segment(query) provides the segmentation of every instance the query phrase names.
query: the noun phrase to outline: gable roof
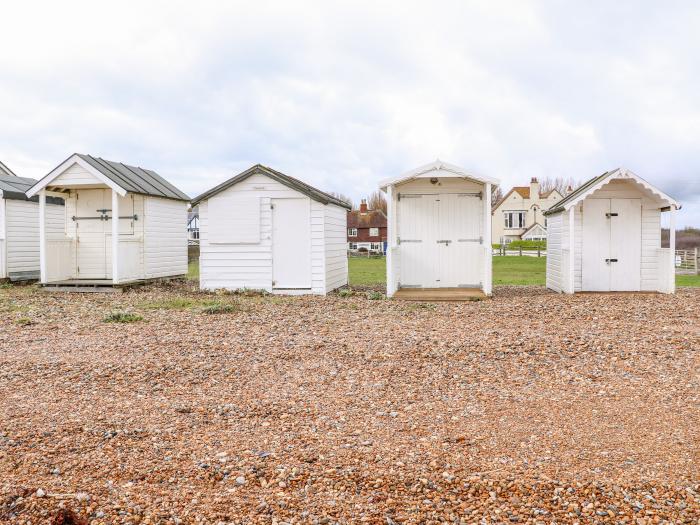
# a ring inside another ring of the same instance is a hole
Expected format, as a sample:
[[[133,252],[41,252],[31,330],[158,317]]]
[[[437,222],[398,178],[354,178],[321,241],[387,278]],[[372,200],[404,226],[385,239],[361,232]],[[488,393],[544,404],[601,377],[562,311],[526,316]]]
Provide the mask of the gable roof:
[[[387,218],[382,210],[369,210],[365,213],[361,213],[360,210],[353,210],[347,213],[347,228],[369,228],[373,227],[380,228],[387,228]]]
[[[515,186],[504,195],[498,202],[493,205],[493,210],[497,209],[500,205],[504,203],[511,194],[515,192],[519,194],[523,199],[530,199],[530,186]],[[551,194],[555,192],[561,196],[557,189],[552,189],[546,192],[540,192],[539,197],[540,199],[544,199],[548,198]]]
[[[528,235],[533,231],[536,229],[540,229],[542,232],[546,234],[546,228],[540,224],[536,222],[529,227],[520,235],[521,239],[525,239],[527,235]]]
[[[427,164],[396,177],[385,179],[380,182],[379,186],[384,192],[390,186],[402,183],[417,178],[424,178],[429,177],[432,172],[438,177],[448,177],[463,178],[482,183],[489,183],[495,186],[500,184],[500,180],[490,177],[482,176],[471,173],[464,169],[437,159],[437,160],[431,163]]]
[[[201,202],[245,180],[251,176],[257,174],[262,174],[288,187],[308,196],[314,200],[326,204],[333,204],[348,209],[352,209],[349,204],[329,194],[315,188],[295,178],[260,164],[256,164],[250,168],[214,187],[198,196],[192,200],[192,207],[196,206]]]
[[[680,207],[679,203],[646,181],[629,170],[622,168],[618,168],[602,174],[589,180],[570,193],[549,209],[542,213],[546,216],[568,210],[597,190],[612,180],[618,179],[623,180],[630,180],[636,183],[654,195],[668,206],[675,206],[678,210]]]
[[[76,162],[82,166],[110,182],[110,186],[118,188],[126,192],[177,200],[189,201],[189,197],[154,171],[107,160],[89,155],[75,153],[44,177],[27,192],[30,197],[47,186],[64,171]]]
[[[0,171],[0,192],[5,199],[22,200],[27,200],[26,191],[37,182],[35,179],[20,177],[13,174],[9,175],[5,174]]]

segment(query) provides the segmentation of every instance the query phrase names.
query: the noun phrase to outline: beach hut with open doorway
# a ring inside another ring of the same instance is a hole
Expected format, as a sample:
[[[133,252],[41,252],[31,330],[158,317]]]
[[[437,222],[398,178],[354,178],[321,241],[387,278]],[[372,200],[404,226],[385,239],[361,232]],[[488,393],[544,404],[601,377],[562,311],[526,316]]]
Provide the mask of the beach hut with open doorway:
[[[153,171],[82,154],[74,154],[27,190],[27,197],[39,196],[39,228],[41,281],[44,285],[83,288],[109,287],[154,279],[182,276],[187,273],[187,236],[186,229],[188,196]],[[48,195],[65,198],[65,228],[63,232],[48,234],[46,203]]]
[[[491,227],[491,190],[500,183],[497,179],[481,176],[459,167],[438,160],[397,177],[382,181],[379,186],[387,194],[388,208],[387,285],[387,295],[391,297],[419,300],[458,300],[476,296],[489,296],[492,292]]]
[[[675,212],[680,205],[663,192],[629,170],[620,168],[605,173],[586,182],[544,213],[548,220],[546,286],[552,290],[563,293],[626,291],[654,291],[672,294],[675,290]],[[669,213],[670,247],[661,247],[661,218],[664,211]]]
[[[283,173],[258,164],[237,175],[195,198],[192,204],[199,207],[200,261],[200,288],[205,289],[256,289],[278,294],[295,295],[310,294],[323,295],[348,283],[347,238],[347,212],[351,207],[347,203]]]

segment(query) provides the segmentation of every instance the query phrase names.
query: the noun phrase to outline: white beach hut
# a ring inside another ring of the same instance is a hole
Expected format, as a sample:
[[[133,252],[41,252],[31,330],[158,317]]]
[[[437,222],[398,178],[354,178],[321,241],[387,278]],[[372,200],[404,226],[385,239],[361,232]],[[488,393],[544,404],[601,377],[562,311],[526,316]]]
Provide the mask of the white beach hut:
[[[25,193],[37,180],[29,178],[18,177],[0,161],[0,279],[9,279],[13,281],[39,279],[40,269],[40,250],[38,220],[39,212],[39,198],[28,199]],[[48,236],[63,231],[65,218],[64,199],[49,196],[46,207],[46,221]]]
[[[26,195],[39,197],[39,225],[41,281],[44,285],[78,287],[106,287],[148,280],[181,276],[187,273],[187,196],[153,171],[81,154],[73,154],[29,189]],[[53,232],[48,228],[46,196],[59,196],[65,199],[65,228],[59,233]]]
[[[348,283],[347,246],[347,210],[351,208],[347,203],[289,176],[262,165],[256,165],[193,199],[193,206],[199,206],[200,266],[200,285],[202,289],[260,289],[279,294],[324,294]]]
[[[546,287],[559,292],[570,293],[582,291],[655,291],[672,294],[675,290],[674,256],[675,250],[675,211],[680,207],[677,202],[629,170],[620,168],[605,173],[586,182],[543,214],[548,218]],[[661,248],[661,212],[670,212],[670,247]]]
[[[500,183],[497,179],[476,175],[456,166],[438,160],[397,177],[380,182],[381,189],[387,194],[388,208],[387,289],[387,295],[399,298],[426,300],[453,299],[457,300],[480,295],[490,295],[492,291],[491,226],[491,190]]]

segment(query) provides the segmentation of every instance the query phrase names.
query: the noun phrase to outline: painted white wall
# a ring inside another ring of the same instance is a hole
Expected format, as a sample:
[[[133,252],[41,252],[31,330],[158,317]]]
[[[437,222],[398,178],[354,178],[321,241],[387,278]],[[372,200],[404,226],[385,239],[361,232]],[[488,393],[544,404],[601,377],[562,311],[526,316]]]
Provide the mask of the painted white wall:
[[[6,245],[5,240],[6,236],[5,223],[5,199],[2,198],[2,193],[0,190],[0,279],[4,279],[7,278],[6,269]]]
[[[564,213],[559,213],[548,218],[547,239],[546,274],[546,287],[558,292],[563,292],[562,278],[563,266],[562,244],[564,224]]]
[[[146,196],[144,200],[144,277],[148,279],[166,277],[182,276],[187,274],[187,234],[186,230],[187,214],[187,203],[182,201]]]
[[[665,282],[662,276],[662,267],[666,262],[659,250],[661,246],[661,218],[658,201],[651,196],[632,181],[619,179],[612,181],[590,195],[589,199],[641,198],[642,202],[641,246],[640,285],[642,291],[664,291]],[[568,212],[562,212],[548,217],[547,272],[547,287],[557,291],[570,292],[567,288],[567,281],[562,276],[568,275],[569,216]],[[583,215],[580,203],[575,208],[574,219],[574,291],[583,291],[582,286]],[[558,221],[562,222],[561,235],[552,230],[552,224]],[[561,259],[558,260],[555,252],[557,243],[561,246]]]
[[[325,290],[328,292],[348,284],[348,261],[346,249],[347,229],[347,209],[338,206],[330,204],[325,206],[325,248],[326,270]]]
[[[341,281],[347,283],[347,262],[345,258],[346,226],[345,209],[332,205],[326,205],[310,199],[305,195],[262,174],[256,174],[214,196],[222,203],[229,203],[211,215],[208,199],[199,204],[200,236],[200,288],[210,290],[223,288],[232,290],[245,288],[272,291],[272,224],[271,199],[297,198],[310,200],[310,212],[312,283],[311,294],[324,294]],[[215,220],[224,220],[246,231],[235,234],[247,242],[215,242],[210,233],[218,227],[211,223]],[[256,209],[260,210],[258,220],[243,216],[236,217],[243,209],[248,215]],[[242,207],[235,204],[243,202],[249,203]],[[226,215],[222,217],[221,210],[227,210]],[[254,228],[257,235],[249,235]],[[343,260],[339,260],[341,251]]]
[[[51,182],[51,186],[84,186],[97,185],[102,186],[103,182],[101,181],[86,169],[77,163],[75,163],[68,168]]]
[[[39,237],[39,206],[37,202],[9,199],[3,200],[5,231],[5,268],[7,277],[38,278],[40,269],[39,262],[40,252]],[[65,207],[52,204],[46,204],[46,237],[52,239],[63,236],[65,228]]]

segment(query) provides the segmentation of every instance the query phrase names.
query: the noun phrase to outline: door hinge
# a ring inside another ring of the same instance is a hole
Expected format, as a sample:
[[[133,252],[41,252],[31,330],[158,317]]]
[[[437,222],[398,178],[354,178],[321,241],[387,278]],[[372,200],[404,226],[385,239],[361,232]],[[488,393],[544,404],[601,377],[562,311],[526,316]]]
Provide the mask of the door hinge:
[[[397,201],[400,201],[401,199],[401,195],[400,191],[397,195]]]
[[[483,191],[480,191],[478,195],[480,200],[483,200]]]
[[[275,208],[274,204],[271,203],[270,205],[270,209],[273,210],[274,210],[274,206]]]
[[[397,237],[397,245],[400,245],[401,244],[401,240],[400,237]]]

